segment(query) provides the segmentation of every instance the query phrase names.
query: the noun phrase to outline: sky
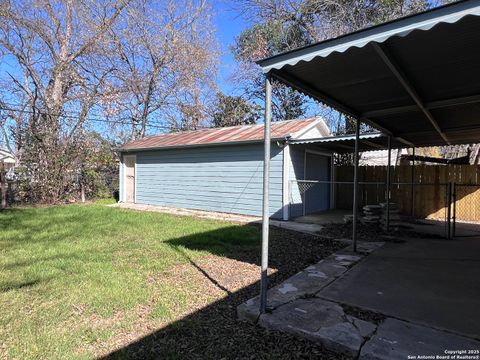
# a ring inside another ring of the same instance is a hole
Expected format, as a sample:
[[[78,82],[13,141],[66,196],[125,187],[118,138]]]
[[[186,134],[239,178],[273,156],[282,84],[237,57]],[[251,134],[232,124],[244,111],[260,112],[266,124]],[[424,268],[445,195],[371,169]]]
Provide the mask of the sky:
[[[229,94],[234,93],[235,89],[233,84],[228,81],[229,76],[234,72],[236,65],[229,47],[234,43],[234,39],[245,29],[248,27],[248,23],[243,19],[240,16],[239,12],[234,7],[233,1],[223,0],[213,0],[212,3],[214,13],[213,15],[214,25],[216,26],[217,34],[217,41],[218,41],[221,53],[221,60],[220,58],[218,85],[223,92]]]

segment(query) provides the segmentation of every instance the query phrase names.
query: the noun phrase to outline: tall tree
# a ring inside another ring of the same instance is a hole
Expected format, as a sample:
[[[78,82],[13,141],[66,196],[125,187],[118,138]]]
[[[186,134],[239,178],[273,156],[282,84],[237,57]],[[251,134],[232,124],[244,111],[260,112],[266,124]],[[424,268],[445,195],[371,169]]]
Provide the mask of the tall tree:
[[[243,97],[226,95],[222,93],[218,93],[213,106],[212,121],[212,125],[215,127],[219,127],[243,125],[255,124],[258,120],[259,116],[258,111],[258,106],[248,103]]]
[[[290,49],[306,45],[305,39],[303,38],[301,33],[291,29],[284,29],[281,21],[273,20],[275,21],[260,22],[256,24],[251,28],[244,31],[236,38],[235,43],[232,47],[232,51],[235,59],[239,65],[239,69],[233,77],[234,81],[241,85],[245,94],[250,101],[259,101],[263,100],[264,92],[264,82],[263,77],[254,61],[270,55],[286,51]],[[274,121],[292,119],[301,117],[305,114],[306,108],[306,99],[299,93],[289,88],[275,82],[273,84],[272,115]],[[289,37],[289,41],[285,41],[285,36]],[[255,21],[261,21],[260,18]]]
[[[254,61],[270,56],[326,39],[331,38],[369,26],[425,10],[450,1],[408,0],[363,0],[357,1],[341,0],[241,0],[239,8],[244,18],[254,25],[242,32],[233,45],[232,49],[241,71],[237,72],[234,78],[252,99],[263,100],[264,88],[263,77]],[[294,118],[305,114],[307,103],[305,97],[279,84],[275,84],[273,91],[273,111],[274,119]],[[336,113],[322,107],[322,115],[327,115],[327,120],[333,129],[346,127],[338,123],[339,119],[344,121],[344,117],[338,117]]]
[[[103,55],[102,41],[128,4],[129,0],[82,1],[64,0],[20,0],[16,1],[1,1],[0,6],[0,49],[2,55],[15,63],[16,70],[6,74],[12,85],[14,91],[3,98],[14,104],[7,104],[19,112],[29,115],[22,117],[24,134],[22,140],[23,151],[22,160],[27,167],[32,180],[33,192],[36,198],[43,201],[57,201],[61,196],[65,185],[63,176],[68,166],[77,155],[76,137],[79,129],[83,126],[107,78],[112,70],[98,65],[97,59]],[[75,116],[71,117],[66,114],[75,111]]]
[[[73,184],[71,174],[82,172],[81,161],[88,159],[87,136],[100,129],[102,124],[108,123],[107,136],[111,134],[114,126],[130,132],[128,138],[144,137],[149,126],[159,130],[197,128],[207,119],[205,103],[214,92],[214,83],[217,61],[217,52],[210,12],[205,0],[167,0],[159,2],[152,0],[28,0],[10,1],[0,1],[0,58],[10,64],[0,74],[0,119],[2,143],[12,149],[21,160],[31,182],[33,200],[52,202],[60,200]]]
[[[204,109],[205,95],[212,92],[218,58],[218,53],[211,18],[211,10],[205,1],[185,0],[172,0],[161,2],[146,0],[133,0],[132,4],[122,16],[121,21],[110,31],[111,41],[110,61],[115,67],[114,80],[112,84],[113,101],[108,103],[116,117],[127,118],[131,123],[131,138],[145,136],[148,123],[176,129],[181,128],[195,128],[204,117]]]

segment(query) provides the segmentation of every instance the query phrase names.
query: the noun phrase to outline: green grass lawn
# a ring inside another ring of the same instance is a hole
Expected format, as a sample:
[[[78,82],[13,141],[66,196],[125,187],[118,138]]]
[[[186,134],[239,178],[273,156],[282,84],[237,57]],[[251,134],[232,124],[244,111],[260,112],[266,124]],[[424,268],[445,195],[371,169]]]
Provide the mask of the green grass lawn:
[[[176,277],[168,276],[168,270],[202,258],[208,254],[227,255],[258,245],[260,235],[256,226],[235,226],[229,223],[118,209],[97,204],[34,208],[20,208],[0,212],[0,358],[36,359],[75,358],[92,358],[109,339],[117,334],[135,332],[142,306],[149,306],[144,321],[152,328],[167,324],[188,309],[191,295],[202,285],[187,281],[178,286]]]

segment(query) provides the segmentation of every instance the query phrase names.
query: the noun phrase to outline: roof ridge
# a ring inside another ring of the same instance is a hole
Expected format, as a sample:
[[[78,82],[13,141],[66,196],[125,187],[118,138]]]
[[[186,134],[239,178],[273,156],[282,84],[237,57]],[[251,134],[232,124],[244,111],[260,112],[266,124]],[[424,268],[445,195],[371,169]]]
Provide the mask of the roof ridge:
[[[214,130],[224,130],[236,128],[244,128],[263,127],[264,123],[257,124],[235,125],[231,126],[219,127],[215,127],[205,128],[190,130],[182,130],[173,132],[156,134],[154,135],[146,136],[142,138],[129,141],[128,143],[150,139],[163,136],[173,136],[184,135],[189,133],[213,131]],[[283,124],[295,121],[300,122],[316,120],[320,119],[319,115],[306,118],[299,118],[272,122],[272,126],[273,125],[281,126]]]

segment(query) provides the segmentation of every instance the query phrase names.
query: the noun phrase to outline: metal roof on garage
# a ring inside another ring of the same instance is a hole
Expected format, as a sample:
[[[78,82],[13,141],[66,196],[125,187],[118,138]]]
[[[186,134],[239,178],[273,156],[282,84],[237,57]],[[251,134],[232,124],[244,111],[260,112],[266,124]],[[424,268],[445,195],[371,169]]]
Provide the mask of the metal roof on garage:
[[[347,135],[343,136],[339,136],[307,139],[289,140],[288,143],[292,145],[297,145],[308,144],[317,146],[319,149],[331,151],[337,153],[350,153],[354,151],[355,147],[355,135]],[[369,151],[382,150],[388,149],[388,137],[381,133],[371,133],[367,134],[361,134],[359,137],[359,152]],[[392,139],[391,144],[391,148],[406,148],[404,143]]]
[[[307,95],[374,126],[379,130],[409,145],[428,146],[480,142],[480,0],[465,0],[353,33],[259,61],[261,67],[274,78]]]
[[[210,128],[198,130],[177,132],[147,137],[132,141],[122,146],[119,151],[145,150],[194,146],[222,145],[231,144],[257,142],[262,142],[264,138],[264,124],[256,124],[254,125],[247,125],[217,128]],[[284,140],[289,137],[295,138],[308,130],[319,126],[325,134],[329,133],[329,130],[323,119],[314,117],[300,120],[294,120],[280,121],[276,122],[271,125],[271,136],[272,140]]]

